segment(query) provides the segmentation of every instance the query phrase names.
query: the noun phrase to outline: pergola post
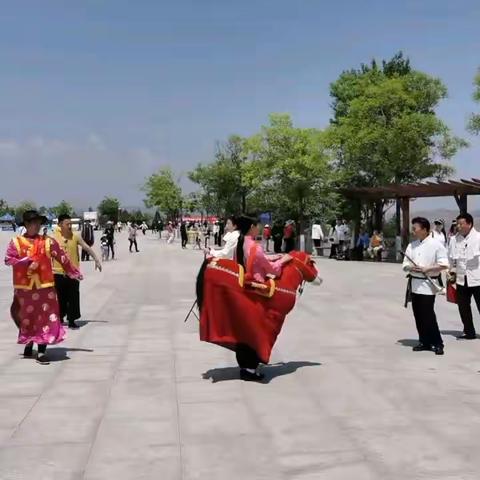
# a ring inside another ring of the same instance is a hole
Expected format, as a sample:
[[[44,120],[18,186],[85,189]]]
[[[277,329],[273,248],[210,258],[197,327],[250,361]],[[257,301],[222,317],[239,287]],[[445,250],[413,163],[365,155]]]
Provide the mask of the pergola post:
[[[410,239],[410,199],[407,197],[403,197],[400,199],[402,214],[402,226],[401,230],[402,248],[404,250],[406,249],[409,243]]]
[[[468,209],[468,195],[464,193],[459,195],[455,194],[454,197],[461,214],[467,213]]]

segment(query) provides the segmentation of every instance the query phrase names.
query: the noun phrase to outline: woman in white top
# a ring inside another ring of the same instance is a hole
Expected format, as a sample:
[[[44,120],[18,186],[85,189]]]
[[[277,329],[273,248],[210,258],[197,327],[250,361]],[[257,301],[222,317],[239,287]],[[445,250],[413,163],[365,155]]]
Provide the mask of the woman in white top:
[[[212,249],[208,249],[206,253],[211,256],[217,258],[234,259],[238,241],[239,237],[239,232],[237,228],[236,221],[235,217],[231,217],[227,220],[226,227],[227,233],[225,234],[223,239],[225,243],[224,247],[218,250]]]
[[[438,241],[444,246],[448,245],[447,244],[447,238],[445,228],[445,221],[442,219],[437,219],[435,220],[434,221],[434,228],[431,233],[431,236]]]

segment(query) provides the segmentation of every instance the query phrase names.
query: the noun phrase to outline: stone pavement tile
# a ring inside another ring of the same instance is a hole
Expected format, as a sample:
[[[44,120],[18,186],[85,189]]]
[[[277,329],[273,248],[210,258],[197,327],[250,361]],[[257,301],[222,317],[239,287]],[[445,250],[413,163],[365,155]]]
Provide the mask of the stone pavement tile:
[[[6,375],[0,375],[0,380],[2,387],[0,390],[0,402],[3,397],[13,397],[15,398],[25,396],[39,396],[42,392],[47,384],[49,383],[43,375],[37,375],[33,372],[29,374],[15,375],[8,374]],[[35,364],[35,367],[37,367],[45,369],[51,367]]]
[[[89,462],[82,480],[183,480],[179,448],[175,445],[149,444],[136,444],[136,439],[131,437],[127,443],[123,443],[116,438],[106,437],[105,440],[99,440],[95,445]]]
[[[87,360],[83,360],[75,359],[58,376],[58,383],[71,382],[103,382],[113,378],[118,363],[105,357],[96,357],[95,361],[92,357]]]
[[[0,448],[0,479],[5,480],[82,480],[84,468],[87,461],[90,449],[90,444],[58,444],[54,445],[16,446]],[[37,431],[33,433],[41,439],[43,431]]]
[[[384,477],[382,473],[376,472],[370,467],[362,463],[357,463],[351,464],[336,465],[326,469],[321,469],[290,476],[286,477],[290,480],[370,480],[396,480],[395,477]],[[396,477],[400,480],[401,477]]]
[[[132,385],[124,384],[120,385],[116,384],[112,389],[108,404],[107,404],[104,416],[109,419],[112,418],[127,419],[134,418],[154,420],[162,420],[166,418],[176,417],[177,412],[176,401],[174,394],[174,386],[166,384],[162,389],[157,386],[151,388],[141,387],[137,389]]]
[[[12,434],[15,429],[27,415],[37,401],[37,396],[27,396],[25,397],[6,397],[0,398],[0,429],[10,430]]]
[[[201,438],[212,441],[216,438],[221,438],[225,435],[237,435],[241,436],[258,434],[261,430],[245,404],[240,402],[231,402],[227,403],[215,402],[210,403],[183,403],[179,405],[180,429],[183,438],[188,443],[192,438]]]
[[[187,441],[183,443],[182,452],[182,457],[184,464],[184,473],[183,480],[274,480],[288,480],[281,471],[281,467],[276,464],[276,459],[271,455],[269,437],[258,435],[247,435],[239,433],[238,435],[218,435],[215,441],[212,437],[208,440],[199,438],[195,441]]]
[[[9,445],[42,445],[64,443],[86,443],[91,442],[101,419],[102,408],[93,406],[85,407],[59,407],[47,405],[35,406],[10,439]]]
[[[214,384],[210,380],[200,379],[201,380],[177,382],[178,400],[180,404],[197,403],[203,403],[216,402],[220,403],[241,402],[243,399],[241,389],[237,383],[233,382],[218,382]]]
[[[100,409],[104,406],[108,398],[111,387],[109,379],[108,381],[97,381],[93,382],[85,381],[77,381],[57,382],[46,390],[42,395],[38,402],[38,406],[45,407],[56,407],[65,408],[88,407]]]

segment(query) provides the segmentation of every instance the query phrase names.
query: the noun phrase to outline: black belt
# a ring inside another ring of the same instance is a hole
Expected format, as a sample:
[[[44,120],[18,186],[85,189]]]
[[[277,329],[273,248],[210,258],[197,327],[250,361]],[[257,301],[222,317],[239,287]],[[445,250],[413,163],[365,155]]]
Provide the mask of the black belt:
[[[405,297],[404,307],[406,308],[408,307],[408,303],[412,301],[412,279],[414,278],[420,280],[426,280],[426,278],[424,277],[414,277],[410,274],[408,274],[406,278],[408,279]],[[439,275],[435,277],[429,277],[433,280],[438,280],[441,287],[442,286],[443,288],[443,282],[441,278],[441,275]]]

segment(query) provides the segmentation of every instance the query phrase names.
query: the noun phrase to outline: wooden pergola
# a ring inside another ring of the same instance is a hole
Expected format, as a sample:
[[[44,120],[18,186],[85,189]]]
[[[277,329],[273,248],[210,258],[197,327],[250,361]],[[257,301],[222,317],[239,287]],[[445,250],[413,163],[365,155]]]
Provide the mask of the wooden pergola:
[[[469,180],[465,179],[445,181],[429,181],[411,184],[393,184],[385,186],[375,187],[353,187],[341,189],[340,193],[358,204],[358,217],[355,221],[355,235],[358,236],[360,225],[360,214],[361,204],[365,202],[373,202],[381,200],[399,200],[401,208],[401,227],[402,247],[405,249],[409,241],[410,225],[410,199],[415,198],[446,197],[454,197],[459,209],[460,213],[468,212],[468,195],[480,195],[480,179],[474,178]]]

